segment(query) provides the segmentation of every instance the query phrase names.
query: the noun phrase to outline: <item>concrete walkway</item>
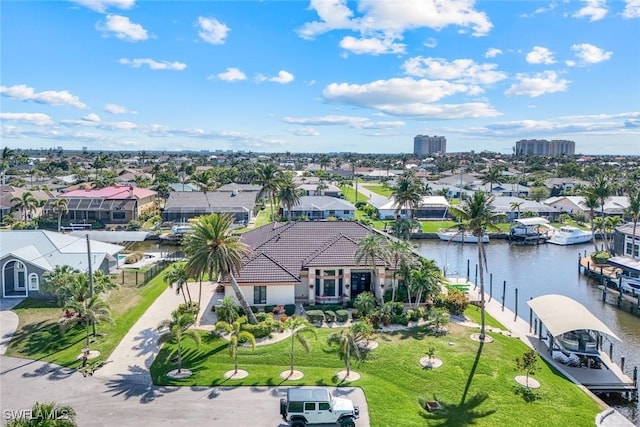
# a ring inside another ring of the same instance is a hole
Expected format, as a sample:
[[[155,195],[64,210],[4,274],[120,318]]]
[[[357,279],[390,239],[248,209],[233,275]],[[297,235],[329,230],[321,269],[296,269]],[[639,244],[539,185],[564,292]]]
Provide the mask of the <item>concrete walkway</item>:
[[[546,348],[537,337],[534,330],[529,328],[529,323],[524,320],[506,307],[502,307],[501,301],[495,298],[489,299],[489,295],[485,292],[485,306],[486,312],[500,322],[504,326],[509,329],[508,333],[515,338],[518,338],[531,348],[537,350],[540,355],[553,365],[557,364],[554,361],[546,356]],[[597,426],[604,427],[632,427],[635,425],[628,420],[623,415],[611,408],[608,407],[597,416],[595,421]],[[480,287],[471,286],[469,292],[469,296],[472,301],[480,301]],[[608,406],[604,402],[569,376],[569,379],[576,383],[587,393],[595,399],[603,406]],[[527,306],[520,309],[528,311],[530,307]],[[497,331],[496,332],[504,333],[507,331]],[[487,331],[492,331],[488,327]]]
[[[11,310],[25,298],[4,298],[0,300],[0,355],[5,354],[9,343],[18,326],[19,320],[18,316]]]

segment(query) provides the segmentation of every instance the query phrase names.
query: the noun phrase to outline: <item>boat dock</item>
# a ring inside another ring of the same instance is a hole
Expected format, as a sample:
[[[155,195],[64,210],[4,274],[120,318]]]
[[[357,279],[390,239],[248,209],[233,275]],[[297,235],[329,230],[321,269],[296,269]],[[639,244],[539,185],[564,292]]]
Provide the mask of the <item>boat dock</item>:
[[[637,316],[640,316],[640,297],[636,295],[632,295],[622,292],[620,288],[619,275],[622,271],[622,269],[609,265],[601,265],[593,264],[590,257],[579,255],[578,262],[578,270],[587,276],[592,278],[598,282],[598,287],[602,292],[602,301],[616,306],[621,309]]]
[[[624,373],[624,360],[623,356],[619,366],[612,359],[614,348],[613,343],[609,344],[608,352],[602,351],[604,344],[601,340],[597,355],[604,366],[602,369],[591,369],[587,367],[571,367],[554,359],[549,349],[549,338],[543,335],[543,322],[539,320],[533,310],[529,308],[530,321],[526,321],[501,304],[500,300],[489,296],[485,292],[485,311],[510,330],[505,334],[510,334],[513,338],[518,338],[531,348],[536,350],[540,356],[548,363],[577,385],[590,394],[605,407],[607,405],[596,395],[604,393],[617,393],[628,398],[637,399],[637,367],[633,368],[634,380]],[[480,299],[480,288],[475,286],[471,283],[469,294],[470,300],[477,303]],[[492,332],[492,328],[487,328],[487,332]],[[629,422],[621,425],[633,425]],[[494,331],[493,332],[505,333],[505,331]],[[621,416],[623,422],[627,421]]]

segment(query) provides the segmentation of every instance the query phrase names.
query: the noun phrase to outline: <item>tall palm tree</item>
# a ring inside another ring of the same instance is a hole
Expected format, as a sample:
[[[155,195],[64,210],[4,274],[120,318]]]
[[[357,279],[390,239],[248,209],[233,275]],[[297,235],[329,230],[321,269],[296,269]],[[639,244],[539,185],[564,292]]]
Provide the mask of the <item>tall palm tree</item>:
[[[613,216],[606,217],[604,224],[605,230],[605,243],[609,252],[611,251],[611,243],[608,236],[612,236],[615,231],[616,227],[618,227],[622,222],[622,217],[615,215]],[[613,239],[613,237],[610,238]]]
[[[380,235],[374,232],[372,232],[358,241],[354,256],[355,264],[363,264],[371,268],[371,282],[375,285],[377,276],[376,271],[376,262],[379,260],[386,260],[389,258],[388,251],[388,241]],[[382,295],[380,295],[378,300],[382,300]]]
[[[466,200],[458,206],[450,208],[450,213],[456,217],[463,225],[463,229],[470,232],[477,237],[478,260],[480,287],[481,325],[480,340],[483,341],[485,337],[485,303],[484,280],[484,272],[487,267],[486,255],[482,237],[486,231],[497,231],[498,227],[494,224],[501,215],[493,213],[491,204],[493,200],[493,196],[489,196],[484,192],[480,191],[476,191],[471,198]]]
[[[225,332],[229,334],[229,343],[228,347],[230,356],[234,359],[234,374],[238,373],[238,347],[241,342],[248,342],[251,346],[255,350],[256,342],[254,335],[248,331],[242,330],[242,326],[244,318],[241,318],[230,324],[226,322],[217,322],[215,326],[215,330]]]
[[[62,216],[68,212],[68,199],[61,197],[57,198],[51,202],[51,207],[53,212],[57,214],[58,232],[62,231],[61,230],[61,222]]]
[[[510,207],[511,211],[517,210],[518,218],[520,218],[520,211],[521,207],[524,203],[525,202],[514,201],[510,203]]]
[[[177,310],[171,313],[171,319],[165,319],[158,325],[157,330],[162,333],[157,340],[158,347],[165,343],[172,343],[176,344],[178,353],[177,359],[178,367],[178,373],[181,373],[182,365],[182,342],[183,338],[188,338],[198,346],[201,342],[200,334],[194,329],[189,329],[195,322],[195,315],[188,313],[180,314]]]
[[[600,203],[601,212],[601,216],[604,217],[604,208],[606,200],[612,195],[613,189],[611,181],[605,173],[600,174],[595,176],[588,188],[588,191],[596,195]]]
[[[274,163],[266,163],[257,165],[255,172],[255,177],[253,183],[262,187],[258,193],[257,192],[256,199],[258,200],[262,199],[266,196],[271,205],[271,220],[274,221],[274,215],[273,210],[275,203],[275,197],[278,191],[282,178],[280,171],[279,171]]]
[[[90,346],[90,332],[91,326],[103,321],[110,324],[114,324],[112,319],[108,304],[97,295],[93,296],[81,302],[73,300],[65,306],[65,315],[60,322],[60,331],[63,334],[74,325],[80,324],[84,324],[86,328],[86,347]]]
[[[219,185],[219,184],[215,179],[211,170],[206,170],[201,172],[193,174],[190,180],[199,186],[201,191],[206,194],[208,190],[209,191],[215,190]]]
[[[288,318],[285,322],[285,329],[291,333],[290,362],[290,374],[293,374],[294,368],[294,346],[296,339],[307,353],[309,353],[310,347],[305,335],[312,335],[317,338],[316,328],[310,324],[306,317],[298,317],[294,316]]]
[[[400,265],[414,264],[415,260],[412,245],[405,240],[393,240],[389,245],[389,265],[393,268],[392,283],[392,294],[391,301],[394,302],[397,288],[397,276]]]
[[[239,241],[239,237],[232,235],[230,231],[233,223],[233,217],[227,214],[212,214],[210,215],[202,216],[192,223],[193,232],[188,234],[185,243],[185,253],[189,258],[186,264],[186,270],[190,277],[197,277],[201,282],[204,275],[208,274],[210,280],[229,278],[237,299],[251,324],[256,324],[257,320],[241,290],[235,278],[236,274],[242,269],[243,259],[251,253],[251,247]],[[199,288],[198,307],[200,307],[202,283]]]
[[[182,293],[183,298],[186,305],[187,302],[187,294],[188,296],[188,302],[192,302],[192,300],[189,289],[188,284],[189,275],[187,274],[186,269],[184,264],[174,264],[173,268],[167,270],[163,276],[164,282],[169,284],[172,288],[175,284],[176,294]]]
[[[36,402],[32,407],[30,413],[26,413],[9,421],[5,427],[76,427],[76,412],[71,406],[63,405],[53,402],[48,402],[44,403]]]
[[[35,210],[38,204],[38,202],[30,191],[26,191],[19,197],[14,197],[10,200],[13,205],[15,210],[20,210],[23,214],[24,221],[27,222],[28,220],[27,218],[29,214]]]
[[[424,294],[426,300],[435,295],[439,294],[440,286],[443,277],[441,272],[435,261],[422,258],[419,264],[413,267],[410,274],[410,288],[416,295],[415,307],[418,308]]]
[[[632,259],[636,259],[636,253],[635,249],[636,243],[636,236],[637,224],[640,217],[640,192],[637,188],[627,192],[628,194],[629,205],[624,211],[625,215],[629,217],[633,224],[632,249],[631,253]]]
[[[595,241],[595,234],[596,229],[595,224],[595,210],[600,206],[598,198],[596,194],[588,189],[585,189],[582,193],[584,200],[580,204],[585,208],[589,209],[590,213],[590,221],[591,225],[592,241],[594,245],[596,253],[598,251],[597,245]]]
[[[5,146],[2,151],[2,153],[0,156],[0,168],[2,176],[0,182],[1,185],[5,185],[6,170],[9,168],[11,159],[15,154],[14,150],[10,149],[10,148]]]
[[[489,189],[489,193],[492,194],[493,192],[493,183],[501,185],[503,177],[501,168],[492,166],[491,165],[483,175],[481,179],[483,184],[490,184]]]
[[[414,215],[414,211],[418,209],[422,201],[425,190],[425,188],[412,172],[406,172],[398,178],[396,185],[392,188],[392,196],[396,207],[395,211],[396,215],[404,208],[408,208],[410,212],[409,218],[412,219]]]
[[[287,210],[287,215],[289,223],[292,219],[292,211],[293,207],[299,205],[302,195],[302,191],[296,187],[292,177],[288,174],[283,176],[278,189],[277,196],[283,205]]]

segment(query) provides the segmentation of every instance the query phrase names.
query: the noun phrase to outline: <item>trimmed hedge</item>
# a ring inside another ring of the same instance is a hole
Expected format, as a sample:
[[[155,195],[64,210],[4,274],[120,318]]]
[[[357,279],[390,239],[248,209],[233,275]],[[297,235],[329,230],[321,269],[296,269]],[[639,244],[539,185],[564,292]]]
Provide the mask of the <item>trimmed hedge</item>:
[[[243,324],[241,328],[245,331],[250,332],[256,339],[270,336],[273,330],[273,322],[267,320],[254,325],[247,323]]]
[[[342,310],[338,310],[335,312],[336,316],[336,320],[339,322],[344,322],[348,321],[349,317],[349,313],[347,310],[341,309]]]
[[[327,311],[324,311],[325,318],[327,322],[334,322],[336,319],[336,314],[334,311],[330,310],[325,310]]]
[[[309,310],[305,312],[308,319],[311,323],[321,323],[325,321],[325,314],[323,311],[319,310]]]
[[[409,317],[406,313],[398,315],[394,314],[392,315],[390,320],[392,324],[399,324],[405,326],[407,326],[409,322]]]
[[[351,313],[351,316],[353,320],[356,320],[361,318],[362,317],[360,311],[356,309],[353,309]]]
[[[293,316],[296,312],[296,308],[295,304],[288,304],[284,306],[285,310],[285,314],[290,317],[291,316]]]

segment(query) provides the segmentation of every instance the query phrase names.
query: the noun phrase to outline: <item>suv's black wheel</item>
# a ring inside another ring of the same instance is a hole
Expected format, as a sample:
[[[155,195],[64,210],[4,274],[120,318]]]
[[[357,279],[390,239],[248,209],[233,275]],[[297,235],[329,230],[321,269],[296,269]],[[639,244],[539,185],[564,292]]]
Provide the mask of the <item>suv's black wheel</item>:
[[[306,425],[305,421],[303,420],[298,419],[291,421],[290,427],[305,427]]]
[[[340,423],[340,427],[355,427],[355,421],[351,418],[343,418]]]

